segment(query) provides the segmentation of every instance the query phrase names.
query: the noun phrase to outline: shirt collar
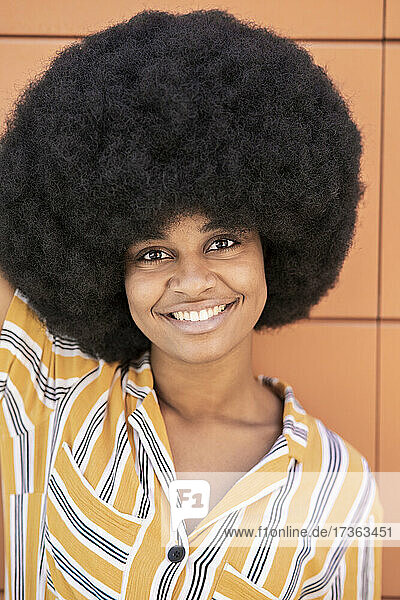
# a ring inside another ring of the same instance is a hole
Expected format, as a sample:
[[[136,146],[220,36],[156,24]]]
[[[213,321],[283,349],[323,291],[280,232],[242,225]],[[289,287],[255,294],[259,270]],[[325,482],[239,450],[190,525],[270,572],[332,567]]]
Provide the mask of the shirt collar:
[[[304,462],[305,454],[309,445],[310,429],[310,418],[300,403],[295,397],[292,386],[286,382],[276,377],[269,377],[262,374],[257,376],[260,382],[267,386],[279,396],[284,403],[283,416],[283,428],[282,433],[286,440],[288,446],[289,456],[293,457],[299,462]]]
[[[229,490],[223,499],[214,506],[196,529],[192,532],[193,536],[210,524],[235,508],[238,509],[253,502],[285,484],[287,473],[294,461],[302,463],[309,439],[308,416],[294,396],[292,387],[281,379],[259,375],[258,380],[272,389],[284,401],[283,418],[283,429],[282,433],[260,461]],[[130,364],[129,369],[122,375],[122,386],[125,398],[127,421],[136,431],[164,491],[167,498],[169,498],[169,485],[176,477],[173,459],[165,424],[154,388],[154,382],[150,362],[150,351],[146,351],[138,360]]]

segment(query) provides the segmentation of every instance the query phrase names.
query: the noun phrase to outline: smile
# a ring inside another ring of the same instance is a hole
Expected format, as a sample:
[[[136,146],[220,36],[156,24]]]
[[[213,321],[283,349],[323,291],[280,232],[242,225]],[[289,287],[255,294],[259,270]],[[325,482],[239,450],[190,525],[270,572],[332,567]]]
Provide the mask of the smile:
[[[226,320],[229,315],[235,308],[238,303],[238,299],[234,302],[226,305],[225,309],[223,311],[204,320],[193,321],[187,320],[180,320],[168,315],[160,315],[165,319],[173,326],[187,333],[201,333],[210,331],[215,329]]]

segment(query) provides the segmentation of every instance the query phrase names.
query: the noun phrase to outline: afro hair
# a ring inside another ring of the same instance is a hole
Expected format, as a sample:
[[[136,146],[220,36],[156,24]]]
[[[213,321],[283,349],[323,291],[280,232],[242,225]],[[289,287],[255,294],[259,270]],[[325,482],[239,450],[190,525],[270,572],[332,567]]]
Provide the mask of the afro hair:
[[[157,236],[180,215],[202,214],[217,227],[257,229],[262,244],[269,299],[254,329],[270,331],[309,316],[310,309],[336,284],[344,260],[352,244],[359,202],[366,188],[360,178],[361,134],[351,116],[348,105],[323,68],[315,64],[309,52],[297,43],[251,21],[243,22],[227,12],[215,9],[179,14],[147,9],[122,22],[87,36],[57,52],[48,68],[31,80],[15,102],[0,143],[0,193],[2,204],[0,227],[0,266],[10,284],[20,289],[51,334],[73,340],[89,355],[107,362],[136,360],[152,344],[131,318],[124,285],[127,249],[134,243]]]

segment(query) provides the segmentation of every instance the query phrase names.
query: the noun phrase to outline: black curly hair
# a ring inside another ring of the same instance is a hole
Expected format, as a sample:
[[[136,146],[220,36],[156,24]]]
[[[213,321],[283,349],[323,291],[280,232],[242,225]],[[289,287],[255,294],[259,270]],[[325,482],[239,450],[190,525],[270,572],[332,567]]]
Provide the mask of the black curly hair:
[[[126,250],[135,242],[157,236],[180,215],[202,214],[218,227],[257,229],[262,243],[269,299],[254,329],[272,330],[309,316],[309,311],[336,283],[344,260],[352,244],[358,205],[366,188],[360,177],[361,136],[345,100],[321,66],[316,65],[308,51],[298,44],[250,21],[242,21],[225,11],[215,9],[179,14],[147,9],[116,25],[87,36],[57,52],[49,67],[30,82],[15,102],[0,144],[0,265],[7,279],[29,299],[29,303],[52,334],[75,340],[86,354],[107,362],[136,360],[152,344],[132,320],[124,287]]]

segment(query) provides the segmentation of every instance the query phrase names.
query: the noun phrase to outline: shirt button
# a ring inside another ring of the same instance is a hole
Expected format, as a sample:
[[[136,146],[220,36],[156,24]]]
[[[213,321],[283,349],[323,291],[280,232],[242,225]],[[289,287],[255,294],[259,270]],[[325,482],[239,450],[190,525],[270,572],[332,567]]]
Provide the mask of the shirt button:
[[[185,548],[182,546],[174,545],[176,546],[171,547],[168,552],[168,559],[172,562],[177,563],[175,562],[180,562],[183,558],[185,554]]]

